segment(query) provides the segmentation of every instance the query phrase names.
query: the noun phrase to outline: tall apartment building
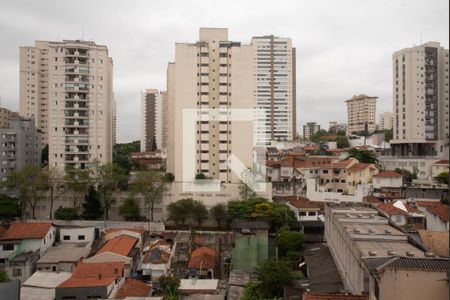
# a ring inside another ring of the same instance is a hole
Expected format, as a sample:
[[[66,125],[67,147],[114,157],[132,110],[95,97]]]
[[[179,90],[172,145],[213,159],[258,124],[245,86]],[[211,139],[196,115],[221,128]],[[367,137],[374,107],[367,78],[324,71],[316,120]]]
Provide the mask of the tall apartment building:
[[[114,146],[117,142],[117,102],[114,94],[113,93],[112,111],[112,143]]]
[[[40,131],[34,125],[34,121],[31,119],[12,115],[9,119],[7,127],[0,128],[0,182],[4,180],[8,174],[15,170],[19,170],[27,165],[40,165],[41,161],[41,142],[42,136]]]
[[[37,41],[34,46],[20,48],[20,114],[34,119],[36,126],[43,131],[43,143],[49,143],[49,165],[61,169],[68,167],[86,168],[95,159],[103,163],[112,162],[113,120],[113,81],[112,77],[113,63],[106,46],[98,45],[93,42],[76,40],[65,40],[61,42]]]
[[[347,136],[354,132],[358,132],[367,130],[371,132],[375,131],[376,123],[376,101],[379,97],[372,97],[362,94],[358,95],[354,95],[350,100],[346,100],[347,106]]]
[[[329,124],[328,130],[330,133],[345,132],[347,131],[347,124],[343,123],[340,123],[336,121],[330,121]]]
[[[391,130],[393,129],[394,119],[394,114],[390,112],[383,112],[385,113],[381,113],[379,119],[380,123],[379,124],[379,129],[382,130]]]
[[[270,145],[270,141],[279,140],[293,140],[296,135],[296,52],[292,45],[292,40],[289,38],[282,38],[271,35],[269,36],[253,37],[252,42],[254,54],[255,70],[255,84],[256,108],[255,137],[257,145]]]
[[[303,125],[303,139],[307,140],[311,140],[311,139],[314,135],[320,131],[320,125],[315,122],[307,122],[307,124],[305,125]]]
[[[437,42],[429,42],[422,45],[403,49],[393,54],[393,110],[395,114],[392,146],[395,155],[431,155],[448,156],[449,122],[449,50],[443,47]]]
[[[195,175],[200,173],[225,183],[240,183],[239,177],[233,173],[227,162],[229,156],[234,155],[246,166],[253,166],[254,125],[252,112],[256,105],[254,94],[254,45],[228,41],[228,30],[224,28],[200,28],[199,41],[195,43],[176,43],[175,63],[169,63],[167,83],[168,93],[168,122],[169,126],[168,137],[168,170],[174,174],[177,181],[188,181],[194,179]],[[235,109],[244,109],[239,112]]]
[[[157,149],[165,149],[167,145],[167,92],[156,90],[158,89],[147,89],[141,93],[141,152],[151,151]]]
[[[13,112],[5,108],[0,107],[0,128],[9,128],[10,118],[19,116],[17,112]]]

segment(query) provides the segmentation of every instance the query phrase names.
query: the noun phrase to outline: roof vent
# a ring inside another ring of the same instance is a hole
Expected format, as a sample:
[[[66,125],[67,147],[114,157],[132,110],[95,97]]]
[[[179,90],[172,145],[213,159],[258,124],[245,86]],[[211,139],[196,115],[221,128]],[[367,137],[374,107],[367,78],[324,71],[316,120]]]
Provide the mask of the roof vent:
[[[369,255],[372,256],[376,256],[377,254],[377,252],[375,251],[369,251]]]
[[[425,257],[435,257],[434,253],[432,252],[426,252],[424,253]]]
[[[414,257],[415,255],[416,254],[412,251],[406,251],[406,256],[410,257]]]
[[[389,256],[397,256],[398,255],[397,251],[393,250],[388,250],[387,253]]]
[[[393,232],[389,229],[385,229],[385,233],[390,234]]]

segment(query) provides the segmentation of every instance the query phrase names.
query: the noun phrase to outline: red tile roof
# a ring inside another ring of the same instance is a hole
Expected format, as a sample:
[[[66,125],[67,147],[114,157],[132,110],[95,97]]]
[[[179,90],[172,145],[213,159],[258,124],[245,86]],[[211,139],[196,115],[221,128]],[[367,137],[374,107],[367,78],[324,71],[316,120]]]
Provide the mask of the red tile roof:
[[[316,151],[320,150],[320,148],[316,146],[305,146],[302,148],[306,151]]]
[[[324,166],[331,163],[331,159],[317,158],[303,158],[287,157],[279,162],[281,166],[282,167],[303,168],[312,168]]]
[[[151,285],[145,284],[144,282],[130,278],[128,278],[118,292],[115,298],[120,299],[122,299],[128,297],[146,297],[150,296],[151,289]]]
[[[291,205],[299,209],[307,209],[309,208],[320,209],[320,206],[312,202],[307,198],[299,196],[289,196],[287,200]]]
[[[396,207],[391,203],[384,203],[377,206],[378,209],[388,214],[389,215],[408,215],[408,213],[422,213],[421,211],[407,204],[405,204],[405,206],[408,212],[406,212],[403,210]]]
[[[449,160],[440,160],[436,162],[435,161],[434,165],[438,164],[443,165],[449,165]]]
[[[211,269],[215,267],[216,253],[214,249],[207,247],[204,247],[204,246],[192,251],[191,256],[188,263],[188,268],[191,269]]]
[[[371,166],[371,164],[363,163],[357,163],[353,165],[349,168],[348,169],[349,172],[358,172],[362,171]]]
[[[59,285],[57,288],[70,288],[93,287],[106,286],[110,284],[117,278],[122,277],[124,266],[124,262],[116,262],[94,263],[86,263],[80,262],[71,277],[67,280]]]
[[[402,175],[396,172],[392,171],[386,171],[388,172],[383,172],[373,175],[373,177],[378,178],[395,178],[402,177]]]
[[[318,293],[314,293],[308,292],[304,294],[304,300],[367,300],[370,298],[369,297],[365,295],[361,295],[341,294],[336,294]]]
[[[136,243],[137,243],[138,239],[130,236],[124,235],[120,235],[106,242],[106,244],[95,254],[98,255],[105,252],[109,252],[117,254],[124,256],[127,256],[133,248]]]
[[[449,206],[443,204],[439,202],[438,203],[434,203],[436,204],[432,206],[427,208],[428,211],[439,217],[443,220],[447,222],[449,222]]]
[[[7,230],[5,227],[1,226],[0,227],[0,240],[6,232]]]
[[[415,201],[416,206],[425,207],[429,207],[433,206],[440,201]]]
[[[358,163],[358,160],[354,159],[348,159],[324,166],[324,168],[333,169],[345,169],[349,168],[352,164]]]
[[[366,196],[365,198],[364,196],[363,202],[368,203],[375,204],[379,205],[377,204],[382,204],[383,202],[380,198],[373,196]]]
[[[33,239],[41,239],[45,237],[49,231],[53,223],[12,223],[1,239],[2,240],[10,240]]]

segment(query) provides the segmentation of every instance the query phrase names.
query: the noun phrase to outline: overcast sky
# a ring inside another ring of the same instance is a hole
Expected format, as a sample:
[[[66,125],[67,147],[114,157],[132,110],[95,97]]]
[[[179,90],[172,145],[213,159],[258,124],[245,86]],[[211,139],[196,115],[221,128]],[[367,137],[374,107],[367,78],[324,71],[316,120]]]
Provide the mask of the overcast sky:
[[[346,107],[344,101],[353,95],[363,93],[373,96],[378,96],[377,113],[392,110],[391,56],[394,51],[429,41],[438,41],[447,48],[449,43],[449,0],[340,0],[252,1],[246,0],[210,1],[154,1],[106,1],[94,0],[59,1],[32,0],[26,1],[0,0],[0,88],[1,106],[18,111],[19,103],[19,46],[33,45],[35,40],[81,39],[84,27],[84,39],[108,46],[110,55],[114,61],[114,90],[118,106],[118,142],[124,142],[139,139],[140,105],[140,90],[147,88],[166,89],[166,64],[174,59],[174,42],[195,42],[198,38],[199,27],[229,27],[229,38],[234,41],[249,42],[252,36],[272,34],[293,39],[293,44],[297,49],[297,89],[298,127],[309,121],[317,121],[327,129],[329,120],[346,121]]]

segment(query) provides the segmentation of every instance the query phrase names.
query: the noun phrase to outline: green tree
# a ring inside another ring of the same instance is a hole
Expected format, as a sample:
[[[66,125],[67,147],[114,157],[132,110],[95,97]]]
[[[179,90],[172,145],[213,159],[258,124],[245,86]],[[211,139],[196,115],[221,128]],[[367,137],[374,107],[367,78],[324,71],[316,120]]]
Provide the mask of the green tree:
[[[59,199],[62,195],[66,193],[67,189],[66,190],[66,185],[64,181],[64,177],[63,175],[58,169],[54,168],[49,168],[48,170],[44,171],[44,172],[48,173],[46,177],[48,181],[49,195],[50,205],[50,209],[49,213],[50,219],[53,215],[53,207],[55,199]]]
[[[449,182],[449,173],[447,172],[442,172],[435,177],[437,181],[444,184],[448,184]]]
[[[276,231],[280,226],[284,225],[295,226],[296,220],[295,214],[292,211],[286,204],[282,203],[272,202],[257,204],[251,214],[252,219],[261,220],[269,222],[272,231]]]
[[[185,199],[181,199],[175,202],[170,203],[167,208],[168,214],[168,220],[172,221],[174,222],[176,226],[183,225],[185,224],[186,220],[187,219],[191,217],[191,213],[194,207],[194,200],[191,198],[187,198]]]
[[[75,209],[71,207],[61,207],[61,206],[55,211],[54,217],[58,220],[75,220],[79,218],[79,217]]]
[[[324,142],[326,140],[322,137],[327,134],[329,133],[327,131],[322,129],[323,130],[320,130],[311,137],[311,141],[317,144],[320,144]]]
[[[99,165],[95,167],[95,180],[104,212],[104,219],[107,220],[109,219],[109,212],[112,206],[116,201],[114,195],[118,188],[120,182],[124,180],[127,176],[122,168],[115,164],[109,163],[110,164]]]
[[[396,168],[395,171],[396,172],[402,175],[406,183],[410,183],[413,181],[411,180],[417,179],[417,173],[415,172],[410,172],[409,170],[398,168]]]
[[[303,234],[297,231],[290,231],[288,226],[284,226],[280,229],[279,234],[277,240],[277,245],[281,256],[287,256],[289,252],[300,251],[301,248],[304,242],[304,239]]]
[[[221,228],[226,222],[228,218],[227,210],[226,205],[222,204],[223,203],[218,203],[210,209],[210,214],[214,219],[216,222],[218,227]]]
[[[203,223],[208,217],[208,211],[206,207],[201,201],[195,200],[193,202],[193,206],[191,210],[191,214],[192,218],[196,220],[197,224],[201,227]]]
[[[388,129],[384,131],[384,140],[385,142],[389,142],[391,141],[393,137],[393,133],[392,129]]]
[[[119,214],[125,218],[125,220],[130,221],[137,221],[141,220],[140,214],[140,210],[139,205],[135,198],[131,197],[128,197],[119,208]]]
[[[195,179],[197,180],[201,180],[208,179],[207,176],[202,173],[198,173],[197,175],[196,173]]]
[[[283,297],[283,287],[288,284],[294,279],[294,275],[289,267],[286,262],[279,260],[274,259],[270,259],[262,264],[258,269],[257,267],[257,272],[260,288],[265,297],[270,299],[276,297]]]
[[[173,182],[175,180],[175,176],[172,173],[168,172],[164,174],[164,180],[167,182]]]
[[[35,209],[38,203],[43,200],[48,189],[48,181],[46,175],[41,171],[40,167],[33,165],[28,165],[19,170],[15,170],[6,177],[6,180],[3,184],[10,190],[17,191],[20,195],[19,199],[21,200],[22,216],[25,216],[25,210],[27,206],[32,209],[32,218],[35,219]]]
[[[72,200],[73,200],[72,207],[78,212],[80,208],[80,202],[85,196],[88,190],[90,185],[91,185],[92,179],[90,175],[90,171],[86,169],[80,169],[72,167],[68,167],[65,171],[64,179],[66,188],[71,192]]]
[[[96,220],[100,218],[103,214],[103,211],[102,206],[100,201],[100,197],[98,191],[92,186],[88,187],[88,192],[85,196],[84,202],[82,203],[83,211],[82,215],[83,219],[90,220]]]
[[[252,213],[254,210],[256,205],[261,203],[265,203],[269,201],[268,200],[263,198],[252,198],[252,199],[245,201],[232,201],[228,202],[228,210],[227,208],[228,214],[230,219],[235,220],[239,219],[246,220],[251,220],[252,218]]]
[[[241,299],[242,300],[264,300],[268,298],[265,298],[263,293],[261,290],[260,284],[258,283],[250,283],[245,287],[243,295]]]
[[[45,144],[41,151],[41,167],[43,168],[47,166],[48,166],[49,154],[49,148],[48,144]]]
[[[178,277],[172,276],[160,276],[159,281],[160,285],[164,292],[165,299],[170,300],[177,300],[179,295],[178,294],[178,289],[180,285],[180,280]]]
[[[346,148],[350,147],[350,144],[347,137],[345,136],[340,135],[336,137],[336,140],[337,148],[342,149],[342,148]]]
[[[0,283],[2,283],[9,282],[10,280],[10,279],[7,274],[6,271],[0,270]]]
[[[162,202],[163,195],[167,188],[167,181],[162,173],[154,171],[140,171],[136,173],[136,178],[132,184],[131,188],[136,192],[142,195],[145,204],[149,209],[149,220],[152,222],[154,218],[154,209],[155,203]]]
[[[0,194],[0,220],[8,220],[16,218],[21,216],[21,210],[20,203],[18,199],[13,197],[10,197],[4,194]]]
[[[354,148],[353,148],[348,151],[349,156],[347,157],[350,158],[354,158],[358,160],[361,163],[375,164],[380,170],[382,168],[381,167],[377,158],[374,152],[372,151],[363,149],[361,150]]]
[[[140,141],[134,141],[130,143],[116,144],[113,147],[113,163],[124,169],[127,175],[131,172],[130,171],[137,168],[137,163],[131,159],[131,152],[140,152]]]

